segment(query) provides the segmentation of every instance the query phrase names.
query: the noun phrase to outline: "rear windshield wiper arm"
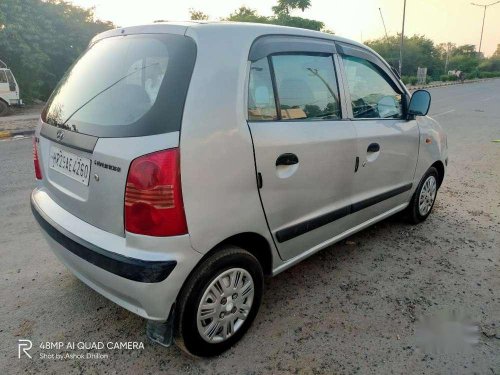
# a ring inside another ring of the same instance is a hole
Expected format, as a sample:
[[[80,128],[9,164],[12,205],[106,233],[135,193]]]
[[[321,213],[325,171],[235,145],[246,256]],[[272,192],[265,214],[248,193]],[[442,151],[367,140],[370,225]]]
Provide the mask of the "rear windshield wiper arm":
[[[157,64],[159,63],[155,63],[147,66],[142,67],[142,68],[124,76],[105,88],[92,97],[82,105],[78,108],[64,121],[62,125],[64,126],[76,113],[84,107],[98,96],[100,95],[128,77],[136,73],[152,66]]]

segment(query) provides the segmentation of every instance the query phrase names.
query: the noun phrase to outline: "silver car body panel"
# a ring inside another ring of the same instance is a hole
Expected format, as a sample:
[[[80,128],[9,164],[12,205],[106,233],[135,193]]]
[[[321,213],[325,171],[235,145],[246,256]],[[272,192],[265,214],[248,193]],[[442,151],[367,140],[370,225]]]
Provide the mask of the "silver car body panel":
[[[177,147],[179,143],[179,131],[165,134],[140,137],[118,138],[99,138],[92,152],[80,150],[54,141],[43,136],[39,136],[39,154],[42,170],[44,187],[50,192],[52,198],[62,207],[82,220],[103,230],[124,237],[123,207],[126,179],[130,163],[137,157],[160,150]],[[67,176],[49,168],[49,154],[51,146],[56,146],[63,150],[92,161],[89,185],[87,186]],[[108,166],[119,167],[119,171],[113,168]]]
[[[248,232],[261,234],[271,245],[272,241],[260,201],[257,186],[252,141],[246,121],[246,90],[248,53],[253,40],[260,35],[259,28],[253,27],[248,29],[230,25],[223,27],[208,24],[198,31],[195,27],[187,30],[187,35],[194,39],[197,45],[197,58],[186,100],[180,141],[182,190],[187,221],[193,247],[203,253],[207,253],[219,243],[234,235]],[[280,258],[274,249],[273,258]]]
[[[358,145],[357,155],[361,158],[358,172],[354,174],[354,181],[352,195],[353,202],[359,202],[393,191],[405,190],[394,196],[356,212],[356,225],[369,220],[399,205],[409,201],[413,191],[419,183],[414,183],[415,170],[418,158],[419,138],[419,132],[416,120],[400,120],[374,119],[366,120],[352,121],[357,133]],[[376,153],[367,153],[367,148],[372,142],[380,145],[380,151]]]
[[[258,171],[262,174],[263,185],[260,191],[270,229],[273,234],[307,221],[351,205],[356,149],[356,132],[351,123],[343,120],[333,121],[307,121],[249,122],[255,147],[256,163]],[[326,241],[352,227],[352,217],[346,216],[311,231],[284,241],[277,239],[276,243],[282,258],[286,260],[294,257],[308,249]],[[275,162],[278,156],[286,153],[294,153],[298,158],[300,163],[288,166],[276,166]]]
[[[133,281],[106,271],[92,264],[72,253],[63,247],[44,232],[45,237],[56,255],[78,278],[95,290],[121,306],[145,318],[153,320],[166,320],[183,283],[203,255],[191,248],[188,235],[164,238],[158,237],[143,236],[127,233],[126,238],[102,230],[79,219],[61,207],[51,198],[51,194],[42,186],[33,191],[31,199],[33,207],[48,223],[62,234],[71,238],[77,242],[82,239],[110,252],[132,258],[147,261],[174,260],[178,262],[171,274],[163,281],[156,283],[148,283]]]
[[[360,230],[405,208],[418,182],[430,165],[437,161],[444,163],[447,156],[444,134],[438,124],[425,116],[400,124],[398,130],[390,130],[387,122],[376,124],[373,130],[386,128],[384,133],[388,143],[395,131],[401,131],[408,136],[400,139],[398,144],[387,148],[392,151],[386,186],[397,186],[411,180],[412,189],[365,215],[359,212],[300,236],[278,250],[271,232],[292,222],[287,216],[286,200],[276,191],[265,191],[266,187],[280,188],[275,166],[263,165],[261,159],[278,156],[272,148],[288,149],[280,139],[279,132],[288,132],[287,143],[305,150],[305,141],[309,140],[318,150],[309,154],[311,158],[326,154],[328,161],[314,163],[306,158],[299,168],[305,172],[300,181],[307,184],[307,179],[319,175],[318,186],[308,185],[316,194],[311,201],[301,201],[299,185],[292,186],[297,220],[306,219],[351,202],[345,188],[363,183],[364,178],[376,178],[374,170],[357,179],[354,175],[349,182],[348,170],[353,172],[354,163],[344,171],[342,152],[330,151],[329,142],[347,153],[358,147],[354,143],[355,126],[347,119],[335,133],[319,126],[309,133],[300,127],[289,131],[285,123],[251,124],[254,141],[247,120],[247,90],[249,70],[248,56],[252,43],[262,35],[288,35],[318,38],[348,43],[370,50],[358,43],[332,35],[307,30],[268,25],[221,23],[158,24],[117,29],[96,36],[93,41],[112,36],[136,33],[176,33],[191,37],[197,44],[197,57],[185,103],[181,131],[145,137],[98,139],[93,153],[81,154],[86,157],[114,163],[122,168],[121,173],[92,166],[92,174],[99,174],[99,182],[93,176],[87,190],[48,170],[48,150],[52,142],[40,136],[40,126],[37,131],[43,178],[32,197],[33,204],[54,227],[66,235],[83,239],[115,253],[140,259],[174,259],[178,264],[165,281],[151,284],[135,282],[107,272],[66,251],[49,239],[56,254],[81,280],[120,305],[148,319],[165,320],[184,282],[202,257],[228,238],[243,233],[257,233],[269,243],[272,254],[272,274],[278,273],[316,252]],[[178,146],[181,152],[181,184],[189,235],[163,238],[134,235],[123,230],[123,201],[126,175],[131,161],[140,155]],[[344,196],[321,207],[319,202],[332,196],[319,190],[323,184],[333,184]],[[320,175],[322,168],[331,168],[339,174],[339,180]],[[264,187],[259,193],[255,163],[264,177]],[[370,192],[358,190],[357,200],[383,188],[373,185]],[[396,168],[407,168],[413,162],[413,167],[401,172],[402,179],[397,181]],[[267,219],[262,203],[276,216]],[[100,187],[100,193],[94,197],[92,187]],[[339,76],[340,91],[344,91],[343,77]],[[83,151],[67,148],[71,152],[78,154]],[[413,155],[405,155],[405,148],[412,151]],[[433,141],[426,144],[425,137],[431,137]],[[303,190],[304,197],[312,192]],[[305,171],[306,166],[314,169]],[[354,130],[348,129],[350,123]]]
[[[441,162],[445,170],[446,170],[448,162],[448,155],[447,136],[439,123],[435,120],[428,116],[421,116],[417,118],[420,135],[418,159],[415,176],[416,183],[418,183],[429,167],[437,162]]]

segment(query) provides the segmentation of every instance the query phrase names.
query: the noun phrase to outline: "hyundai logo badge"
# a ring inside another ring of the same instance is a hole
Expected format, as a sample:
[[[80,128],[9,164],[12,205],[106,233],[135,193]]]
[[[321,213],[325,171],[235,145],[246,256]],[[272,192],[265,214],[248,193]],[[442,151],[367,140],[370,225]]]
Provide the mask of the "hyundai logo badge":
[[[56,137],[60,142],[64,137],[64,131],[62,130],[58,130],[56,136]]]

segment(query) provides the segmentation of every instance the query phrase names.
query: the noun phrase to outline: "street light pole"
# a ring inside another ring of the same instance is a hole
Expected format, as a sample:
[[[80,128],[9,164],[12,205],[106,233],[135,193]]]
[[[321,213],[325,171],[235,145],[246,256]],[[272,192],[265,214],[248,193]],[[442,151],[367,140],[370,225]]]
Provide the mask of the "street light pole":
[[[382,13],[380,6],[379,9],[383,25],[385,33],[386,40],[388,37],[387,31],[384,19]]]
[[[402,29],[400,45],[400,49],[399,66],[399,73],[401,77],[402,75],[402,64],[403,48],[404,38],[405,18],[406,4],[406,0],[404,0],[403,17],[402,25]]]
[[[492,6],[497,4],[500,3],[500,0],[489,4],[482,4],[470,3],[475,6],[484,7],[483,19],[482,26],[480,41],[478,54],[479,53],[480,55],[481,51],[482,43],[484,28],[486,11],[489,6]]]

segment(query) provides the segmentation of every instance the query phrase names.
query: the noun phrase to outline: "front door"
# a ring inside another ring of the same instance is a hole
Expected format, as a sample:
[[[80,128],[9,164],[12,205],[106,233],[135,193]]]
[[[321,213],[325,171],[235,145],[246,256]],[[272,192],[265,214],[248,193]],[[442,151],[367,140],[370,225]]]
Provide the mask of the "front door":
[[[346,81],[346,89],[350,98],[350,115],[358,137],[357,150],[359,157],[359,167],[354,177],[352,214],[358,224],[394,209],[401,208],[410,198],[418,155],[419,139],[418,125],[414,119],[407,120],[405,114],[406,95],[385,65],[374,55],[366,51],[366,57],[363,53],[343,54],[342,58]]]
[[[261,182],[260,195],[270,229],[282,258],[288,260],[310,249],[323,247],[326,242],[349,228],[350,197],[353,186],[356,146],[356,134],[351,122],[345,119],[335,71],[333,53],[285,52],[267,56],[253,62],[250,69],[248,119],[254,146],[257,172]]]

